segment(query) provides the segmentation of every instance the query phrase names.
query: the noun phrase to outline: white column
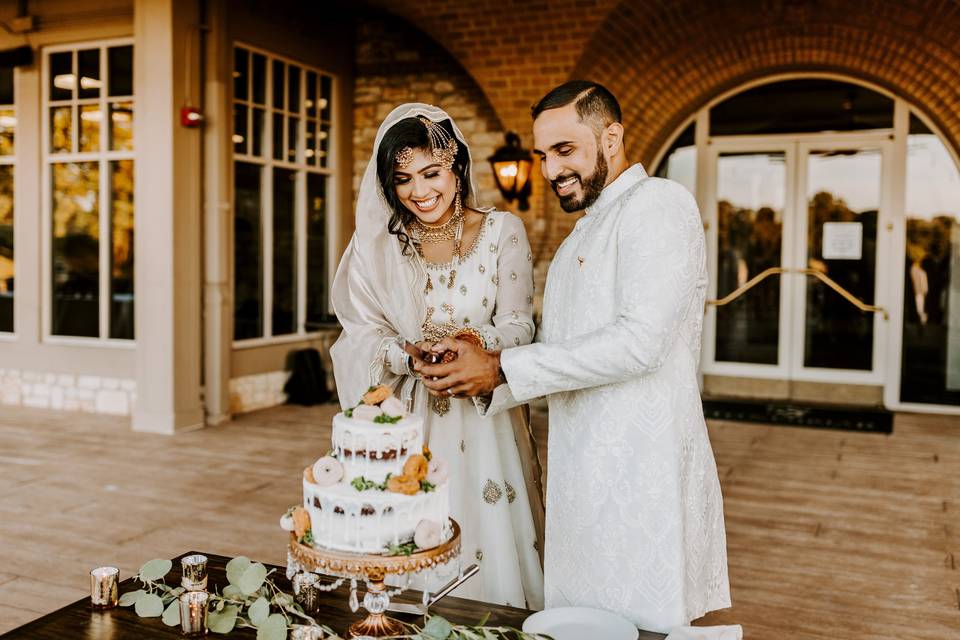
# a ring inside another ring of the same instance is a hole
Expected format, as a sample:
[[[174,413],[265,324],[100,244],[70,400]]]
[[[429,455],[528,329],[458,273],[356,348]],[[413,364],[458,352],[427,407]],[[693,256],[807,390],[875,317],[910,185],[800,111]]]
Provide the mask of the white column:
[[[232,252],[232,147],[230,87],[233,59],[228,26],[226,0],[210,0],[207,4],[205,48],[203,110],[205,118],[204,129],[204,207],[203,218],[204,240],[204,371],[206,420],[208,424],[218,424],[229,419],[229,387],[233,326]]]
[[[201,250],[200,131],[179,125],[179,109],[186,101],[188,72],[193,86],[189,91],[195,98],[199,94],[198,75],[197,2],[190,0],[134,0],[135,164],[136,231],[135,235],[136,355],[137,400],[133,421],[134,430],[165,433],[200,427],[204,423],[201,396]]]

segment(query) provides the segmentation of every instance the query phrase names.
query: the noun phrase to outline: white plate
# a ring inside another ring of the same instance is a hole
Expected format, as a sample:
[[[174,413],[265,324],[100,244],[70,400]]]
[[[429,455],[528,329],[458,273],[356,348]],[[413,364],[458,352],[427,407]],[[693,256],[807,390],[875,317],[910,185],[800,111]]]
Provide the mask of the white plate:
[[[583,607],[562,607],[540,611],[527,618],[522,627],[523,632],[548,634],[556,640],[601,640],[636,640],[639,635],[638,629],[626,619],[614,613],[598,609]]]

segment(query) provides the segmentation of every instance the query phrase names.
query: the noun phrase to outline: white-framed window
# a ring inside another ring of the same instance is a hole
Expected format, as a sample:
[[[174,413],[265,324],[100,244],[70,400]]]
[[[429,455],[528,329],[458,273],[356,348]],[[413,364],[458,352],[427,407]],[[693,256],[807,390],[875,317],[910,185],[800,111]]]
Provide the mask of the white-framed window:
[[[0,334],[13,333],[15,329],[14,322],[14,291],[15,269],[14,244],[14,207],[15,137],[17,121],[14,88],[14,68],[0,68]]]
[[[328,282],[330,269],[333,178],[336,160],[332,153],[334,134],[333,112],[335,77],[321,70],[244,44],[234,45],[233,89],[234,195],[234,340],[244,345],[308,335],[330,319]]]
[[[42,87],[44,224],[45,337],[67,337],[128,344],[134,337],[134,235],[133,46],[131,40],[110,40],[51,47],[44,50]]]

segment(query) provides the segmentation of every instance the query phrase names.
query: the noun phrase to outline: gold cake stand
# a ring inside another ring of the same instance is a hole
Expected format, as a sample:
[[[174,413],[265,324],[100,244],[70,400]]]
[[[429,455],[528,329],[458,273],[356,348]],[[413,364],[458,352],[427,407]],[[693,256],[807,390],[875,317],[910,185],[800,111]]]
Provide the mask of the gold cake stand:
[[[350,579],[361,579],[368,582],[368,590],[363,599],[363,606],[368,612],[367,617],[351,625],[347,631],[347,638],[370,637],[376,638],[400,635],[406,631],[403,623],[384,615],[390,600],[384,582],[387,575],[403,575],[436,568],[458,557],[460,553],[460,525],[451,518],[450,522],[452,533],[448,539],[436,547],[416,552],[410,555],[387,556],[383,555],[350,553],[317,548],[300,543],[292,532],[289,548],[293,560],[304,570],[322,572]]]

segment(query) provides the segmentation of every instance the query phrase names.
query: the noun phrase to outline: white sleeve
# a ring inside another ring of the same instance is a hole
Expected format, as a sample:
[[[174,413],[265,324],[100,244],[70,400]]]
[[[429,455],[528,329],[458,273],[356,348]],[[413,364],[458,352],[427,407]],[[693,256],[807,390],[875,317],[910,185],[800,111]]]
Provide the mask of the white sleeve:
[[[677,336],[682,323],[689,313],[703,313],[696,305],[704,247],[700,217],[695,203],[687,191],[678,185],[664,181],[639,191],[644,199],[625,205],[631,209],[621,219],[618,231],[614,301],[617,311],[614,322],[588,333],[559,343],[538,343],[505,351],[501,355],[501,364],[514,399],[520,401],[555,393],[609,384],[649,374],[661,367]]]

